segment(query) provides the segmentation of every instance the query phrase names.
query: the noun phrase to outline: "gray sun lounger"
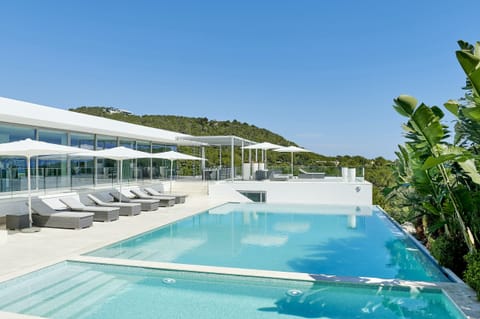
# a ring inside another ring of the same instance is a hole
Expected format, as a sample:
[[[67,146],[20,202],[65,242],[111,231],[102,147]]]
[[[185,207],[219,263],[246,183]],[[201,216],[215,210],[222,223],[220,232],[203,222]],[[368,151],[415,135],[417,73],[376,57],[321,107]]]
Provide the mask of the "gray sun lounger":
[[[159,206],[162,207],[167,207],[175,205],[176,201],[176,198],[172,196],[167,196],[162,194],[153,196],[148,194],[144,192],[139,189],[130,189],[130,193],[131,191],[137,198],[142,199],[152,199],[159,200]]]
[[[89,227],[93,224],[94,213],[90,212],[56,211],[40,199],[32,199],[31,203],[33,224],[42,227],[62,228],[73,229],[79,229]]]
[[[126,196],[115,190],[113,190],[108,193],[118,202],[133,203],[141,204],[141,210],[144,211],[154,211],[158,209],[159,207],[159,200],[153,199],[141,199],[131,198]],[[132,197],[134,196],[132,193]]]
[[[109,194],[96,193],[92,194],[85,195],[81,194],[80,197],[81,202],[86,205],[90,205],[94,204],[103,207],[114,207],[120,209],[119,214],[121,216],[133,216],[137,215],[141,213],[141,205],[136,203],[118,203],[112,202],[113,199]]]
[[[300,168],[299,167],[299,171],[301,174],[297,177],[301,178],[306,179],[321,179],[325,178],[325,172],[308,172]]]
[[[118,220],[119,216],[120,208],[116,207],[87,206],[82,203],[79,198],[73,197],[64,197],[58,199],[72,210],[75,211],[89,211],[94,213],[94,221],[108,222]]]
[[[171,194],[162,193],[162,192],[155,189],[151,187],[145,187],[144,189],[149,195],[154,196],[171,196],[175,197],[175,204],[180,204],[185,203],[187,195],[188,194],[179,194],[175,193]]]

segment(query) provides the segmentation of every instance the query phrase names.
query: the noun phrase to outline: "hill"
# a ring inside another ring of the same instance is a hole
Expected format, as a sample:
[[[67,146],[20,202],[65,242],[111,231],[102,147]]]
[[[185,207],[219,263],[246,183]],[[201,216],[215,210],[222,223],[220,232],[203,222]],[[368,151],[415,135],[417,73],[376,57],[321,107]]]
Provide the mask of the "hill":
[[[210,120],[207,118],[199,118],[169,115],[136,115],[124,110],[108,107],[80,107],[69,110],[77,112],[83,113],[146,126],[174,131],[187,134],[200,136],[213,135],[234,135],[259,142],[266,141],[277,144],[284,145],[296,145],[291,141],[287,140],[281,136],[266,129],[256,127],[247,123],[243,123],[236,120],[228,121],[222,121]]]
[[[233,135],[255,141],[261,142],[266,141],[280,145],[296,145],[294,142],[290,141],[279,135],[264,128],[260,128],[250,124],[240,122],[236,120],[228,121],[222,121],[210,120],[207,118],[199,118],[169,115],[135,115],[128,111],[110,107],[100,107],[102,106],[90,107],[83,106],[76,108],[69,109],[73,111],[108,118],[151,127],[169,130],[197,136],[220,135]],[[304,164],[307,165],[314,165],[319,163],[332,162],[337,161],[336,157],[330,157],[312,153],[302,153],[295,157]],[[289,155],[279,153],[269,152],[269,161],[276,163],[288,163]],[[214,150],[208,150],[206,155],[210,165],[218,165],[218,151]],[[180,150],[191,154],[191,147],[180,147]],[[240,153],[238,153],[238,162],[240,162]],[[226,157],[224,161],[229,161]]]

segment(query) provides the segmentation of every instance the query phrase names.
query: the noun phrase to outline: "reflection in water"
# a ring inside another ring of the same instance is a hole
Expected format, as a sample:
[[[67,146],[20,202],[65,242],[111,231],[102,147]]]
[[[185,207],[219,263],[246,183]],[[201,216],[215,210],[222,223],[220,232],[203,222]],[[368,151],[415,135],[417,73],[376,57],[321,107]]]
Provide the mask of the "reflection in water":
[[[280,314],[308,318],[358,318],[407,319],[405,318],[420,319],[426,318],[445,319],[460,318],[460,314],[447,305],[447,301],[441,293],[433,292],[413,293],[405,290],[399,290],[391,288],[379,287],[377,289],[346,286],[328,287],[316,285],[311,290],[297,294],[290,294],[288,290],[284,296],[275,302],[275,306],[257,309],[263,312],[276,312]]]
[[[279,246],[283,246],[288,240],[288,236],[278,236],[259,234],[251,234],[253,235],[248,235],[246,236],[241,239],[241,243],[247,245],[255,245],[265,247]]]
[[[356,219],[356,215],[348,215],[348,227],[352,229],[355,229],[357,226]]]
[[[94,256],[228,267],[297,272],[343,276],[357,276],[383,278],[396,278],[427,281],[446,281],[445,276],[417,250],[401,251],[402,242],[407,249],[414,246],[408,243],[408,239],[383,213],[375,211],[364,212],[361,207],[339,207],[299,206],[301,212],[287,213],[295,207],[278,206],[279,213],[268,212],[268,205],[249,205],[246,210],[232,211],[232,206],[219,208],[181,220],[167,226],[103,248],[90,254]],[[315,214],[315,209],[321,209],[320,213]]]
[[[437,275],[431,271],[433,269],[426,266],[429,262],[423,254],[418,253],[418,249],[407,247],[405,240],[393,239],[386,242],[385,246],[389,252],[390,258],[388,266],[389,267],[397,269],[397,273],[394,278],[413,280],[425,280],[425,275],[433,277],[433,276]]]

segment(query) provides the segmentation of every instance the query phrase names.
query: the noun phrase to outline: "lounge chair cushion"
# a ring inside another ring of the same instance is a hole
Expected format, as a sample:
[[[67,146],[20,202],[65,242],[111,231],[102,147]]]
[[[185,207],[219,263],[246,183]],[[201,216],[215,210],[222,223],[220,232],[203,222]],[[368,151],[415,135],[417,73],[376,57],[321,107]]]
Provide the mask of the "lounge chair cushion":
[[[89,211],[94,213],[94,221],[108,222],[118,220],[120,211],[120,208],[116,207],[109,207],[91,206],[87,206],[83,205],[78,198],[72,197],[59,198],[63,203],[71,209],[75,211]]]
[[[120,202],[135,203],[140,203],[141,205],[141,210],[144,211],[153,211],[158,209],[159,207],[159,200],[151,199],[133,199],[125,196],[119,192],[117,191],[112,191],[111,190],[110,195]]]
[[[137,215],[141,213],[141,204],[137,203],[111,202],[108,200],[112,199],[109,195],[97,193],[92,194],[82,195],[81,194],[80,198],[83,203],[87,203],[91,202],[99,206],[108,207],[116,207],[120,209],[119,216],[132,216]],[[107,201],[102,200],[101,198],[107,199]]]
[[[164,195],[161,194],[157,196],[153,196],[148,194],[144,192],[139,189],[134,188],[129,190],[140,199],[151,199],[158,200],[159,202],[159,206],[164,207],[172,206],[176,203],[176,198],[172,196],[168,196]]]
[[[171,196],[175,197],[175,204],[180,204],[185,203],[187,195],[188,194],[170,193],[163,193],[163,191],[158,190],[151,187],[145,187],[144,189],[149,195],[156,196],[163,196],[168,195],[166,196]],[[163,190],[163,185],[162,188]]]
[[[69,228],[78,229],[92,226],[93,222],[94,213],[88,212],[84,212],[56,211],[40,199],[32,199],[32,216],[33,224],[42,227],[65,228]]]

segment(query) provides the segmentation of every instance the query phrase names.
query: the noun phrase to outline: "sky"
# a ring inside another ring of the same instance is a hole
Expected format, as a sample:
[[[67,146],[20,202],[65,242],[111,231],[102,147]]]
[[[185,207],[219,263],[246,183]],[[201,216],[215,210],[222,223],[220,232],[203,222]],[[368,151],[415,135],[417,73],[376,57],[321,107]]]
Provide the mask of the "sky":
[[[50,0],[0,1],[0,96],[66,109],[81,106],[110,106],[128,110],[136,114],[167,114],[208,118],[214,120],[235,120],[271,130],[301,146],[323,155],[360,155],[368,158],[383,157],[394,160],[398,145],[405,142],[401,126],[405,119],[392,109],[393,99],[401,94],[408,94],[429,105],[442,106],[447,100],[462,97],[465,77],[454,55],[460,39],[473,43],[480,39],[480,0],[439,1],[435,0],[240,0],[236,1],[220,0],[129,0],[84,0],[80,1]],[[446,125],[454,120],[447,115]]]

